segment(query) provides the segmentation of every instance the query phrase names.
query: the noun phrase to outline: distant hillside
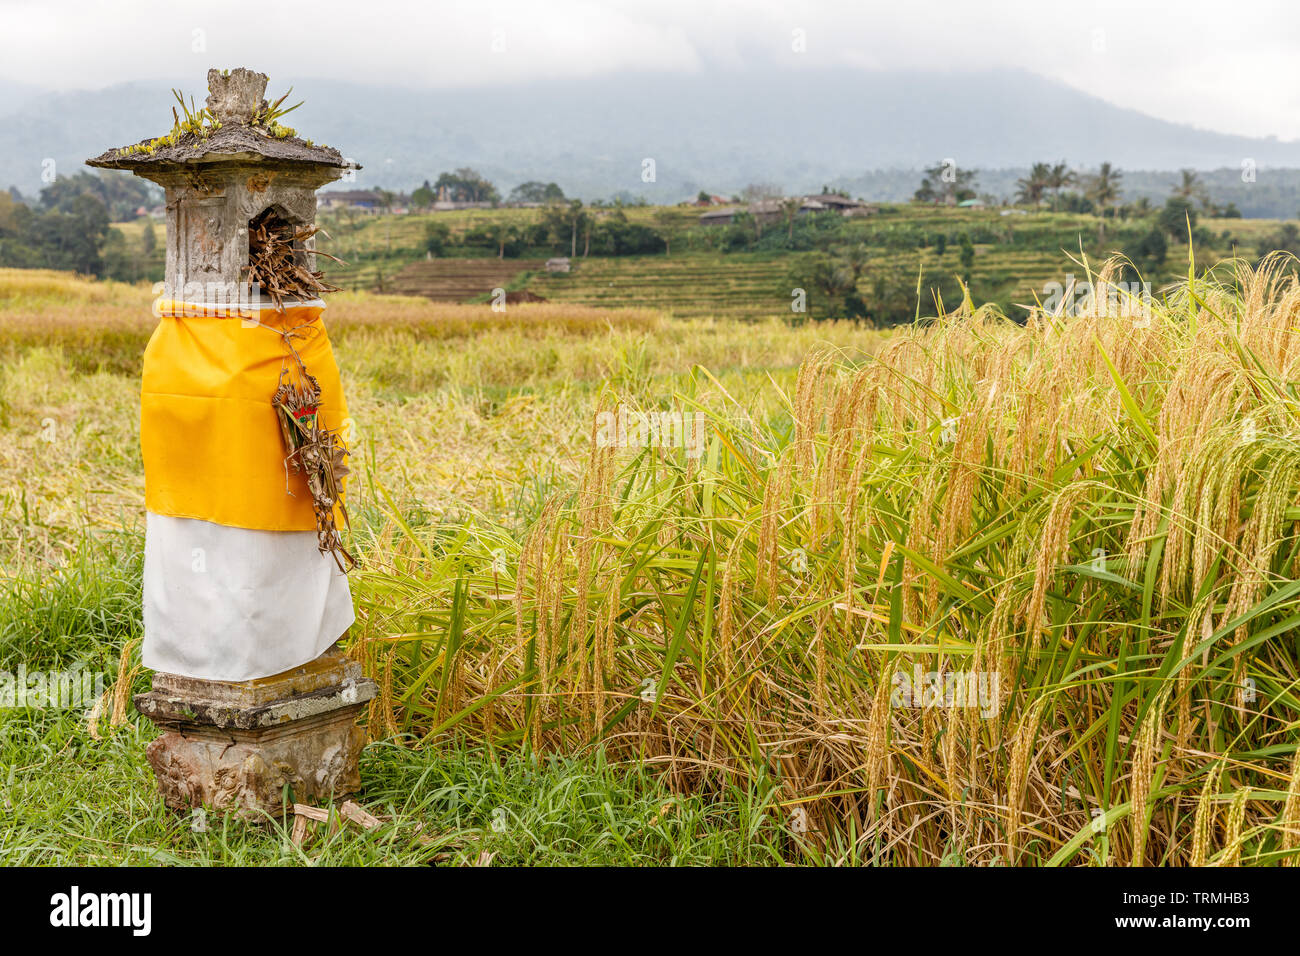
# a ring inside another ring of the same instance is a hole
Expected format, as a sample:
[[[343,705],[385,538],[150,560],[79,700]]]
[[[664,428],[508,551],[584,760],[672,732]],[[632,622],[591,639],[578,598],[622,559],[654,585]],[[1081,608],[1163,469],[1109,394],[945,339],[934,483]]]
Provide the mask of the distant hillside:
[[[272,76],[272,92],[292,85],[306,103],[291,119],[308,137],[336,146],[366,167],[356,185],[408,189],[454,166],[473,165],[504,188],[528,179],[555,180],[570,194],[589,198],[622,195],[672,203],[698,191],[731,192],[752,181],[772,182],[790,191],[816,190],[826,183],[897,182],[897,188],[856,190],[872,198],[906,198],[921,166],[950,156],[961,166],[1014,171],[1034,160],[1062,159],[1090,167],[1106,159],[1124,169],[1173,170],[1181,167],[1238,170],[1243,159],[1254,159],[1263,183],[1270,167],[1300,167],[1300,143],[1226,135],[1171,123],[1105,103],[1058,83],[1013,70],[960,74],[835,70],[774,73],[626,74],[498,87],[452,90],[384,89],[290,75]],[[0,185],[14,184],[27,193],[40,189],[41,160],[52,156],[66,171],[103,149],[160,133],[169,126],[171,97],[166,84],[117,86],[96,92],[5,96],[0,111]],[[203,78],[197,72],[175,82],[201,99]],[[643,160],[655,161],[655,182],[642,181]],[[1294,204],[1269,210],[1273,215],[1294,215]]]

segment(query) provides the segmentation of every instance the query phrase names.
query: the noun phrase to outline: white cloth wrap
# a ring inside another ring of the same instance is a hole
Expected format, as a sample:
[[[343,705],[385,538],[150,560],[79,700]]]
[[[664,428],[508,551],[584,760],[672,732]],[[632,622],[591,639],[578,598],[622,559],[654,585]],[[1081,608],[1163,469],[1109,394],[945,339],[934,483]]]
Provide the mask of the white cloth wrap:
[[[228,527],[201,520],[148,513],[147,517],[143,585],[143,663],[148,669],[208,680],[241,681],[267,677],[308,663],[329,648],[355,620],[348,581],[329,555],[319,553],[315,531],[267,531]]]

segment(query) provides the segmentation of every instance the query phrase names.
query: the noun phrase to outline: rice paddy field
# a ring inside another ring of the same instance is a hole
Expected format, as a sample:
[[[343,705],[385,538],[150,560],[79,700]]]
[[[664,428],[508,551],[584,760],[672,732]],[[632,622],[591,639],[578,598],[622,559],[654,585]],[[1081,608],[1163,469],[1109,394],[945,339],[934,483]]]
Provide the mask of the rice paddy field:
[[[527,288],[550,300],[597,306],[633,301],[683,317],[713,317],[745,320],[789,314],[791,297],[790,258],[783,254],[698,253],[687,256],[635,256],[586,259],[570,274],[540,272],[527,280]],[[1001,293],[1015,297],[1018,302],[1033,303],[1047,282],[1060,277],[1062,255],[1028,250],[978,257],[971,273],[972,283],[995,285]],[[914,277],[920,269],[930,276],[954,273],[958,268],[958,253],[951,249],[944,254],[880,254],[872,259],[871,269]]]
[[[621,214],[630,224],[649,227],[671,240],[671,249],[636,255],[585,255],[580,236],[570,273],[548,273],[544,267],[546,257],[569,254],[571,245],[527,247],[503,258],[487,247],[450,246],[432,259],[424,244],[428,228],[443,229],[453,244],[501,226],[520,232],[541,222],[541,209],[506,208],[395,215],[333,210],[323,213],[319,246],[344,262],[322,262],[330,281],[346,290],[423,296],[443,302],[482,302],[494,289],[527,290],[550,301],[608,308],[651,308],[671,317],[754,320],[791,315],[791,269],[803,247],[721,251],[717,246],[726,228],[700,225],[698,206],[632,206],[587,208],[596,221]],[[1096,216],[1038,210],[960,209],[909,204],[882,204],[875,215],[848,221],[836,235],[836,245],[864,245],[869,253],[857,290],[871,300],[876,279],[904,277],[901,286],[912,289],[920,276],[927,285],[967,271],[961,264],[957,236],[972,235],[974,255],[968,282],[982,301],[997,302],[1021,319],[1024,313],[1013,307],[1043,299],[1045,285],[1079,269],[1070,260],[1085,250],[1098,261],[1121,251],[1146,225],[1116,221],[1100,233]],[[1280,221],[1258,219],[1202,220],[1201,224],[1215,237],[1214,246],[1198,246],[1197,259],[1207,265],[1240,251],[1253,253],[1260,241],[1279,232]],[[1144,276],[1157,287],[1182,275],[1188,254],[1186,240],[1171,236],[1163,273]],[[143,221],[116,224],[129,247],[161,277],[161,242],[149,256],[141,251]],[[785,225],[772,222],[763,234],[785,236]],[[940,234],[947,238],[944,249],[935,244]]]
[[[1082,866],[1268,866],[1300,861],[1300,536],[1299,288],[1283,259],[1258,269],[1228,260],[1163,286],[1149,307],[1111,308],[1105,268],[1091,276],[1102,291],[1079,315],[1032,313],[1023,326],[969,300],[916,326],[881,333],[846,321],[790,325],[681,308],[643,283],[607,297],[595,277],[544,304],[491,308],[354,292],[335,295],[326,314],[354,420],[350,489],[357,617],[347,648],[382,688],[369,710],[360,802],[384,821],[378,829],[322,828],[299,845],[284,826],[175,818],[160,808],[141,749],[153,730],[126,703],[148,680],[139,663],[143,483],[138,448],[139,356],[153,327],[149,289],[36,272],[0,271],[0,671],[86,666],[108,677],[93,712],[14,709],[0,712],[0,859],[7,863],[674,863]],[[609,421],[676,417],[681,430],[637,431],[608,442]]]

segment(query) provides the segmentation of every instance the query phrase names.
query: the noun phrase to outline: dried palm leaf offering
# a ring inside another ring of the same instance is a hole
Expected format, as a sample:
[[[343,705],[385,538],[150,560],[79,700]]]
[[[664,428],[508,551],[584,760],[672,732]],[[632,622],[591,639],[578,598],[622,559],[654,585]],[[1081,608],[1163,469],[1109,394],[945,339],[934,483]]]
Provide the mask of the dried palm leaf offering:
[[[269,296],[277,309],[282,309],[285,298],[303,300],[316,298],[321,293],[339,291],[336,287],[325,281],[322,272],[308,270],[297,255],[303,248],[303,243],[312,238],[319,230],[314,227],[297,228],[272,208],[267,208],[249,223],[249,255],[247,283],[250,290],[256,285]],[[341,261],[326,253],[314,250],[315,255]]]
[[[279,383],[272,400],[278,416],[285,449],[286,483],[289,473],[305,475],[310,493],[317,526],[318,546],[321,552],[331,554],[339,568],[345,572],[356,566],[355,560],[343,546],[341,533],[334,518],[336,506],[346,525],[350,523],[342,497],[342,480],[350,473],[345,460],[348,451],[336,431],[323,427],[320,415],[321,393],[319,382],[300,365],[296,371],[287,365],[281,371]]]
[[[335,516],[336,505],[346,525],[348,518],[342,499],[342,480],[349,472],[345,462],[347,450],[337,433],[324,427],[320,416],[321,392],[318,380],[308,372],[292,343],[294,330],[278,333],[283,335],[292,365],[285,363],[271,401],[279,420],[284,441],[286,480],[289,474],[304,474],[311,495],[320,552],[329,553],[344,572],[355,566],[355,560],[344,547]],[[270,207],[249,222],[249,289],[255,284],[270,297],[277,310],[283,310],[285,300],[305,300],[338,289],[323,280],[322,273],[309,270],[303,264],[298,253],[317,230],[296,227]]]

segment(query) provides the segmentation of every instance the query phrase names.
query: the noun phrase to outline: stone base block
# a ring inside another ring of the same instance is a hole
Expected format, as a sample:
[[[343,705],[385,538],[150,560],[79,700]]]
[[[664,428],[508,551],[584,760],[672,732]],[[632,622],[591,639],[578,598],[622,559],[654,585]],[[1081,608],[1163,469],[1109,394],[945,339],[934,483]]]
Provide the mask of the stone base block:
[[[360,710],[377,693],[374,682],[360,676],[360,666],[333,650],[301,668],[258,681],[221,683],[158,673],[151,692],[135,697],[136,708],[164,732],[146,748],[165,805],[180,810],[203,806],[216,810],[232,810],[245,817],[279,816],[287,803],[323,801],[353,792],[359,787],[358,760],[366,735],[355,722]]]

